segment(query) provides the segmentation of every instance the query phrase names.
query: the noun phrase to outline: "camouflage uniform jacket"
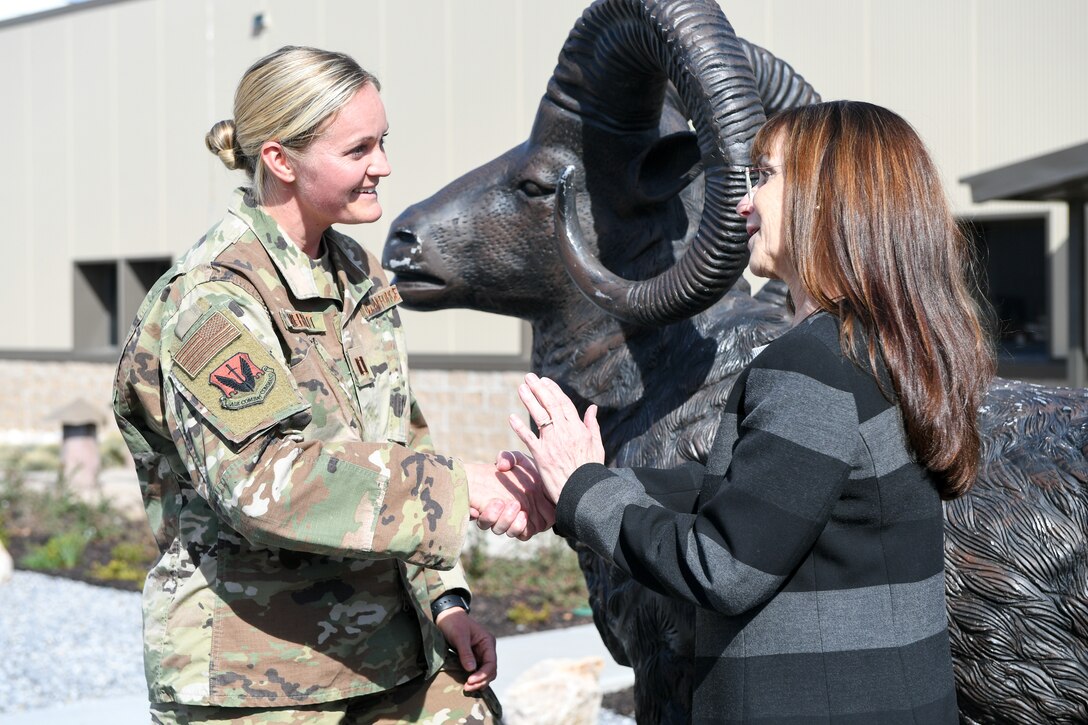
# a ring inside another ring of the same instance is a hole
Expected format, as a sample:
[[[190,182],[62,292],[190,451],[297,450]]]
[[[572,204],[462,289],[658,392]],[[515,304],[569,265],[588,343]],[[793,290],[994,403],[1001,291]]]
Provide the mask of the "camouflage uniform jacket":
[[[136,463],[148,518],[162,555],[147,576],[143,594],[145,662],[151,701],[236,707],[277,707],[326,702],[389,689],[412,678],[436,672],[448,647],[430,618],[428,602],[450,588],[467,588],[457,561],[468,520],[467,480],[460,462],[432,453],[426,424],[410,391],[395,288],[388,285],[376,260],[349,238],[331,230],[324,235],[322,260],[310,260],[241,189],[226,216],[157,283],[142,304],[120,360],[113,393],[116,418]]]

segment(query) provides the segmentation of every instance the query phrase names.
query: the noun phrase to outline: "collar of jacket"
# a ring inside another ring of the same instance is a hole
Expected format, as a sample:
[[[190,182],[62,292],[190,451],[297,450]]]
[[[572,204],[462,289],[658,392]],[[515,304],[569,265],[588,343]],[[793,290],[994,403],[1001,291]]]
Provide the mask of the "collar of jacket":
[[[310,260],[279,226],[275,220],[256,204],[244,186],[236,190],[229,207],[230,212],[244,222],[261,242],[280,275],[296,299],[312,299],[322,297],[315,284]],[[368,265],[364,252],[354,240],[330,228],[325,232],[323,239],[333,264],[343,298],[345,319],[349,317],[375,284],[368,274]]]

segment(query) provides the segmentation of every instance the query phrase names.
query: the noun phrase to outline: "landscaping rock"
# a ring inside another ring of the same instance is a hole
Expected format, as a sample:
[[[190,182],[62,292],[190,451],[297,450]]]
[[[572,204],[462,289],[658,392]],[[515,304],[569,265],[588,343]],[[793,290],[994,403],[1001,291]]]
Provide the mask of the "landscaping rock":
[[[11,580],[13,573],[13,562],[12,558],[4,546],[0,541],[0,586]]]
[[[503,697],[504,721],[508,725],[593,725],[598,722],[602,697],[600,677],[605,662],[599,657],[589,657],[582,659],[545,659],[527,669],[507,688]]]

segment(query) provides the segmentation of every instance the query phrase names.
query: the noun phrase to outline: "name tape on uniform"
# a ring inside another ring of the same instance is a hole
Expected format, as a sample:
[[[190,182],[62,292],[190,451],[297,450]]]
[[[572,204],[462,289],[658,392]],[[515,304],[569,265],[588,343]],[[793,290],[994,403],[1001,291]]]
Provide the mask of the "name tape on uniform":
[[[366,317],[370,318],[402,302],[401,294],[394,284],[388,287],[373,293],[369,297],[361,306]]]
[[[306,332],[317,333],[324,332],[326,329],[323,316],[319,314],[289,310],[281,310],[280,313],[288,329],[295,332]]]

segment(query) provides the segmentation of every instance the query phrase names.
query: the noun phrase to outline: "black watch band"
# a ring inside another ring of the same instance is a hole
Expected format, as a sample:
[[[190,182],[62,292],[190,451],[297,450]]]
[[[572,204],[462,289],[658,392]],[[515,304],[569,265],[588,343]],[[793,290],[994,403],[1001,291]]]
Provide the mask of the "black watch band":
[[[440,613],[452,607],[459,607],[464,609],[466,613],[470,611],[469,603],[465,596],[458,591],[452,591],[446,593],[434,600],[431,604],[431,609],[432,617],[435,621]]]

